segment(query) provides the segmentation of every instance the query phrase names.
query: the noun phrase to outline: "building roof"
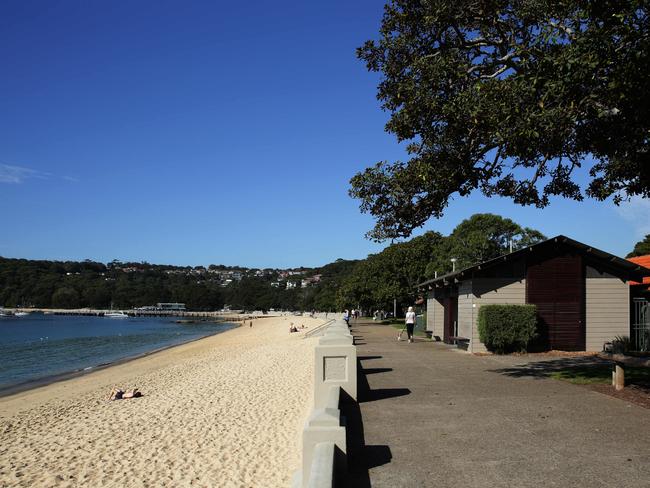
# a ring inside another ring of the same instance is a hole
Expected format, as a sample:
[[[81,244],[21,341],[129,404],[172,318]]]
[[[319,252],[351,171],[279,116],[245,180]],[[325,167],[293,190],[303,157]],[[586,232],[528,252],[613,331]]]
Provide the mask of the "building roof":
[[[643,255],[645,256],[640,256],[628,258],[628,260],[634,263],[645,267],[650,269],[650,255]],[[647,276],[643,278],[642,282],[638,282],[634,281],[629,283],[631,285],[650,285],[650,277]]]
[[[479,263],[458,271],[446,274],[419,284],[416,286],[421,287],[438,284],[445,284],[464,277],[478,271],[509,261],[518,259],[531,252],[537,251],[555,244],[562,244],[583,253],[604,264],[610,269],[615,270],[625,276],[629,280],[644,281],[650,274],[649,263],[643,264],[624,259],[561,235],[552,238],[495,258]]]

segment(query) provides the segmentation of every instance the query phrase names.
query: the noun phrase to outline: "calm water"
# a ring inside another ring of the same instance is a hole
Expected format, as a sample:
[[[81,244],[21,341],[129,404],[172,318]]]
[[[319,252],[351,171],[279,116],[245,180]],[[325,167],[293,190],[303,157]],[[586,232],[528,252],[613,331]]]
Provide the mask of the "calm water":
[[[177,344],[230,329],[234,324],[218,324],[206,322],[194,324],[176,324],[177,318],[139,318],[115,319],[100,317],[81,317],[32,314],[24,317],[0,318],[0,391],[27,382],[46,379],[52,376],[86,369],[134,356],[163,347]]]

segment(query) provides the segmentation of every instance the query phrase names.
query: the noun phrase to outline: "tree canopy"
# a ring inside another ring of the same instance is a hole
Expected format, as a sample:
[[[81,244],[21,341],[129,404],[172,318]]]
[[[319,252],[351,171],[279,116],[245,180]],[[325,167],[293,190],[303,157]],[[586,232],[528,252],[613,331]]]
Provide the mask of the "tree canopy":
[[[365,260],[359,261],[343,282],[338,293],[339,309],[360,307],[366,310],[379,308],[392,311],[392,303],[395,298],[401,309],[415,302],[417,284],[434,277],[436,273],[443,274],[452,270],[451,258],[457,258],[457,269],[500,256],[509,252],[511,243],[514,250],[545,240],[545,236],[539,231],[522,227],[513,221],[494,214],[475,214],[458,225],[448,237],[436,232],[429,232],[404,242],[390,245],[380,253],[368,256]]]
[[[399,304],[413,303],[415,297],[417,284],[425,279],[427,267],[430,263],[437,260],[443,239],[439,233],[428,232],[405,242],[391,245],[378,254],[370,255],[355,266],[342,284],[338,294],[339,302],[339,309],[360,307],[366,310],[377,307],[392,310],[392,303],[395,298]]]
[[[650,255],[650,234],[647,234],[644,239],[636,243],[633,250],[627,256],[628,258],[633,257],[639,256]]]
[[[541,232],[533,229],[522,227],[510,219],[492,214],[476,214],[462,222],[455,228],[449,238],[451,242],[449,249],[450,256],[458,259],[458,267],[465,267],[494,258],[509,252],[511,245],[513,250],[525,247],[547,239]]]
[[[361,209],[377,218],[369,237],[380,240],[406,236],[433,216],[441,217],[452,195],[465,196],[475,191],[512,198],[519,205],[547,206],[552,195],[581,200],[586,196],[602,200],[612,197],[616,203],[633,195],[650,196],[650,99],[650,24],[647,1],[493,0],[393,0],[386,6],[378,40],[368,41],[356,52],[370,70],[382,75],[377,94],[383,108],[392,114],[385,129],[408,144],[409,161],[381,162],[352,177],[350,195],[361,200]]]
[[[87,307],[101,309],[110,307],[127,308],[154,305],[159,302],[183,302],[189,310],[217,310],[227,304],[236,309],[267,309],[310,310],[314,308],[325,311],[336,309],[336,292],[341,282],[357,262],[341,259],[320,268],[301,268],[304,274],[291,276],[292,280],[300,281],[311,274],[321,274],[321,280],[317,286],[285,288],[285,283],[278,283],[278,271],[272,270],[259,276],[240,268],[212,265],[210,270],[237,270],[245,274],[240,281],[234,280],[227,285],[211,273],[206,273],[204,267],[182,267],[141,263],[121,263],[115,260],[107,265],[90,261],[78,262],[63,262],[0,258],[0,306],[23,306],[67,308]]]

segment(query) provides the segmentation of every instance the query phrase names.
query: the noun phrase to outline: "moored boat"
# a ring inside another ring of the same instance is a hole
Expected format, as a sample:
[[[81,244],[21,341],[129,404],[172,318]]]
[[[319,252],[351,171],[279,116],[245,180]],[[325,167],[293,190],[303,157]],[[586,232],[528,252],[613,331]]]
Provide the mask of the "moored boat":
[[[113,318],[128,318],[128,315],[125,313],[121,311],[114,312],[112,311],[110,312],[106,312],[104,315],[104,317]]]

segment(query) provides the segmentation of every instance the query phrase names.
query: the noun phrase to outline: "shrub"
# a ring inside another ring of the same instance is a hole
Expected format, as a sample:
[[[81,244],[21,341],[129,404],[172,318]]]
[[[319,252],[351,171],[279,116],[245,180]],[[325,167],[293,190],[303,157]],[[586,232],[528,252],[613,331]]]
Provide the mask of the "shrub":
[[[616,354],[626,354],[634,349],[631,339],[627,336],[616,336],[612,342],[612,352]]]
[[[479,309],[478,320],[479,337],[488,350],[501,354],[516,351],[526,352],[529,343],[536,335],[537,318],[535,305],[484,305]]]

